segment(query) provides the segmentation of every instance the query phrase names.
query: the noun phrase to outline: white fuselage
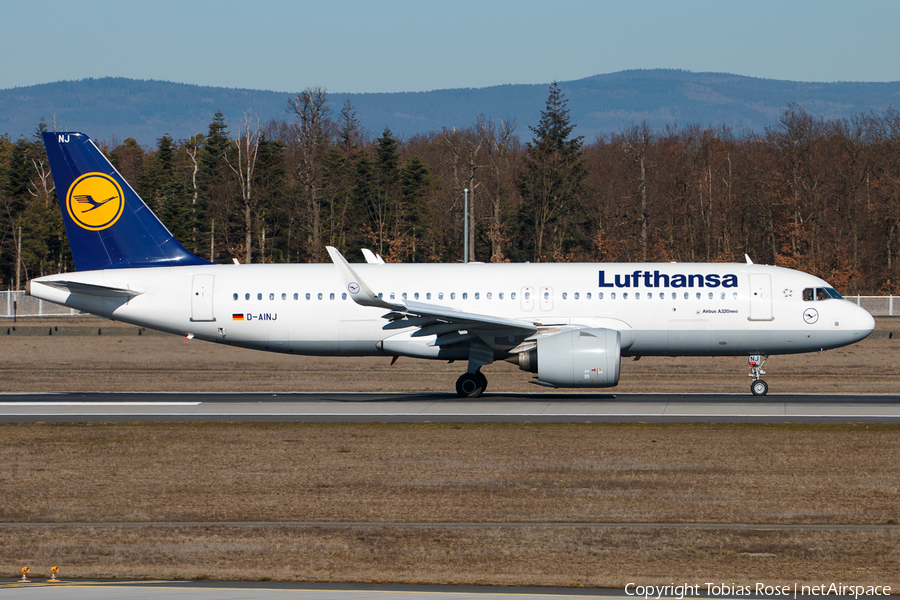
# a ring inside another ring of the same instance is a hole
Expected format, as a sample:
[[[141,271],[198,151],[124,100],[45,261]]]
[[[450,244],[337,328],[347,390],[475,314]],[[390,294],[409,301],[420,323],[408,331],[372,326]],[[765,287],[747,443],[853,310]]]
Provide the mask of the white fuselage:
[[[848,301],[831,298],[815,301],[808,291],[831,288],[825,281],[802,272],[771,266],[749,264],[659,263],[539,264],[355,264],[354,269],[384,300],[407,299],[479,314],[518,320],[537,326],[539,336],[576,326],[619,330],[624,356],[787,354],[833,348],[859,341],[871,332],[875,324],[868,312]],[[29,291],[33,296],[113,319],[205,340],[258,349],[310,355],[403,355],[427,358],[467,358],[433,347],[434,337],[414,337],[416,328],[386,329],[385,308],[360,306],[351,299],[334,264],[304,265],[219,265],[102,270],[54,275],[30,281]],[[134,297],[73,292],[44,284],[53,279],[135,291]]]

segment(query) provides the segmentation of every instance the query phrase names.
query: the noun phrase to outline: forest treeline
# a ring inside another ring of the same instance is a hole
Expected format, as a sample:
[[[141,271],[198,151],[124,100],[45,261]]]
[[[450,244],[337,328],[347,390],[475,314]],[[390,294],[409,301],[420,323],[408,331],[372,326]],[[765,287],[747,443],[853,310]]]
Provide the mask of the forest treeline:
[[[287,101],[287,118],[260,124],[251,112],[233,116],[231,131],[221,111],[212,116],[207,133],[181,141],[164,135],[149,152],[130,139],[97,142],[121,173],[189,250],[215,262],[326,262],[325,245],[337,246],[352,260],[361,260],[360,248],[370,248],[390,262],[460,262],[463,258],[464,190],[468,189],[470,261],[581,261],[588,262],[687,261],[743,262],[745,253],[756,262],[796,268],[825,278],[844,294],[897,294],[897,238],[900,204],[900,111],[892,109],[836,121],[817,118],[798,105],[787,105],[774,127],[758,132],[686,125],[652,131],[644,122],[585,143],[570,120],[565,95],[553,83],[538,125],[520,133],[515,123],[477,115],[470,126],[399,139],[387,129],[375,135],[366,131],[349,100],[340,107],[332,106],[324,89],[310,88]],[[21,289],[28,278],[74,269],[40,135],[47,127],[42,121],[32,139],[0,137],[0,288]]]

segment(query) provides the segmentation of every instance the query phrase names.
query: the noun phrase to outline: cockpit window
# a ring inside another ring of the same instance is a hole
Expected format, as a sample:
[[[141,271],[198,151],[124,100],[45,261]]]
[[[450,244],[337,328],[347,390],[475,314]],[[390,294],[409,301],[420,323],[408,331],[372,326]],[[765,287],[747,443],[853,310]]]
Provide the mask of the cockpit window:
[[[803,292],[803,301],[820,301],[830,299],[842,299],[842,296],[837,291],[832,288],[806,288]]]

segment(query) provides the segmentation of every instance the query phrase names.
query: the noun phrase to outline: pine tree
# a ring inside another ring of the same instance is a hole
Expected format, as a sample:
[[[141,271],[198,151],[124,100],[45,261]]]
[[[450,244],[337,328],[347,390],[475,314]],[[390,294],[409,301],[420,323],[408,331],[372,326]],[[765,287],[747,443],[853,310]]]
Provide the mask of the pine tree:
[[[545,110],[541,112],[541,118],[537,127],[529,127],[534,135],[532,142],[527,144],[523,168],[519,173],[518,186],[523,202],[520,218],[520,228],[532,230],[533,241],[530,245],[533,249],[533,259],[536,263],[543,260],[546,250],[546,235],[549,228],[557,223],[560,217],[574,205],[574,201],[583,188],[586,171],[582,158],[583,136],[570,137],[575,126],[570,123],[567,101],[556,82],[551,85]],[[562,234],[556,238],[558,253],[562,251]]]
[[[219,110],[215,114],[209,126],[208,133],[202,142],[200,165],[198,173],[198,199],[195,211],[198,224],[198,242],[209,246],[209,260],[216,261],[216,247],[221,239],[227,240],[228,212],[227,203],[230,193],[228,184],[229,170],[224,160],[229,148],[229,140],[224,114]],[[220,230],[216,233],[216,222],[220,223]],[[193,251],[200,252],[199,246]]]
[[[409,242],[408,246],[407,261],[416,263],[421,257],[423,249],[423,243],[432,225],[432,217],[427,201],[427,193],[435,184],[428,167],[416,154],[404,163],[399,173],[402,201],[403,228],[406,232],[405,236]]]

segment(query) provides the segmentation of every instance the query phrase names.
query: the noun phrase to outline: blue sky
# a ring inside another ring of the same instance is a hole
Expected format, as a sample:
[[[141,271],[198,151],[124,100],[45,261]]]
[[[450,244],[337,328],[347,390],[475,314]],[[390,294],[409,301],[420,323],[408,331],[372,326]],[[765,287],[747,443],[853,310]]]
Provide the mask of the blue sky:
[[[79,0],[0,0],[0,33],[8,55],[0,65],[0,89],[71,79],[111,76],[163,80],[203,85],[296,92],[310,86],[322,86],[330,92],[395,92],[572,80],[626,69],[675,68],[798,81],[900,81],[900,2],[864,0],[768,1],[609,1],[379,0],[243,0]]]

